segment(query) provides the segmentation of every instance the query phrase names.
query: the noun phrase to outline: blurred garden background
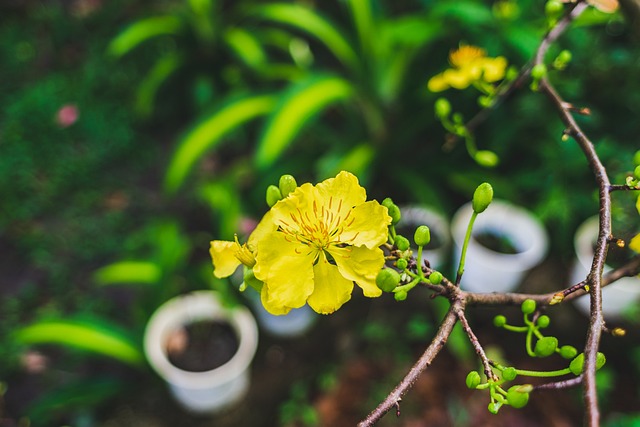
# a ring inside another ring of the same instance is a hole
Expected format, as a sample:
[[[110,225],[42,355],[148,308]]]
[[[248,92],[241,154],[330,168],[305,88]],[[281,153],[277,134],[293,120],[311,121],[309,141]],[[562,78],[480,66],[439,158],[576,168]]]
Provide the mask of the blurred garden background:
[[[426,81],[448,67],[448,54],[462,43],[482,47],[491,56],[504,56],[516,70],[528,64],[549,25],[543,0],[260,1],[180,0],[5,0],[0,3],[0,426],[350,426],[363,417],[389,392],[431,340],[443,307],[427,295],[397,304],[391,297],[367,300],[355,290],[353,300],[335,315],[321,317],[305,335],[287,340],[261,332],[248,398],[239,406],[215,417],[192,416],[178,407],[142,355],[142,337],[149,315],[168,298],[196,289],[216,289],[234,303],[251,305],[233,281],[213,279],[208,241],[246,234],[266,210],[265,189],[286,173],[314,183],[347,169],[359,177],[370,198],[392,197],[397,204],[427,206],[450,218],[483,180],[492,183],[496,196],[533,211],[551,236],[547,258],[526,277],[520,290],[544,293],[567,285],[573,256],[573,236],[580,223],[598,212],[594,180],[576,143],[561,140],[563,126],[545,98],[524,85],[476,127],[476,147],[496,153],[500,162],[492,168],[478,163],[462,141],[449,137],[434,113],[434,101],[444,95],[467,121],[481,110],[474,89],[429,93]],[[565,99],[592,112],[577,119],[594,141],[613,181],[621,184],[634,166],[640,113],[640,32],[625,13],[604,14],[590,8],[550,51],[571,50],[572,59],[566,70],[549,72]],[[581,418],[580,390],[534,394],[528,408],[489,415],[485,397],[464,388],[464,377],[477,363],[463,336],[453,336],[449,346],[406,399],[399,419],[390,413],[380,425],[579,425]],[[602,350],[610,361],[599,375],[604,423],[610,426],[640,426],[640,309],[630,309],[615,324],[628,329],[625,338],[604,337]],[[514,363],[523,358],[523,348],[490,324],[497,311],[477,310],[469,314],[481,341]],[[583,345],[587,319],[570,304],[551,310],[555,335],[578,348]],[[639,229],[632,193],[614,197],[615,213],[620,229]],[[453,270],[449,254],[441,271],[450,276]]]

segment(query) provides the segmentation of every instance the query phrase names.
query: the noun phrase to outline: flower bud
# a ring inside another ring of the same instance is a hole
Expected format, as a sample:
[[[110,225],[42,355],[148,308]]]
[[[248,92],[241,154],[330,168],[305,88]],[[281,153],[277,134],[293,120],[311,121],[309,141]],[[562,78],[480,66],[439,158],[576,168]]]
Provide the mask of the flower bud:
[[[558,345],[558,341],[556,337],[543,337],[538,340],[535,345],[534,352],[537,357],[547,357],[555,353],[555,351]]]
[[[282,195],[279,188],[277,186],[273,185],[269,185],[267,188],[266,193],[266,201],[269,207],[271,207],[275,205],[278,201],[282,199]]]
[[[396,267],[401,271],[406,269],[408,265],[408,261],[406,259],[402,258],[401,258],[396,261]]]
[[[521,408],[525,406],[528,402],[529,398],[529,394],[532,390],[532,386],[527,384],[528,385],[517,385],[510,387],[507,391],[507,398],[509,405],[515,408]]]
[[[575,375],[579,375],[583,372],[584,366],[584,353],[580,353],[579,355],[574,358],[570,364],[569,368],[571,372]],[[606,356],[602,353],[598,352],[596,356],[596,370],[599,370],[606,362]]]
[[[638,165],[634,170],[634,175],[636,179],[640,180],[640,165]]]
[[[467,376],[466,379],[466,386],[470,389],[476,389],[479,384],[480,386],[481,380],[480,374],[476,371],[470,371]]]
[[[390,292],[394,290],[400,281],[400,274],[396,270],[389,268],[383,268],[377,275],[376,280],[376,284],[382,291],[386,292]]]
[[[396,235],[395,240],[395,244],[397,248],[401,251],[405,251],[410,248],[410,243],[408,239],[403,236],[399,235]]]
[[[550,299],[549,305],[554,305],[560,303],[564,300],[564,296],[563,292],[559,292],[555,294],[554,295],[551,300]]]
[[[634,153],[634,155],[633,160],[635,165],[640,165],[640,150],[639,150]]]
[[[541,315],[537,320],[537,326],[540,328],[544,328],[548,327],[550,323],[550,319],[549,316],[545,315]]]
[[[517,376],[517,372],[516,368],[512,367],[506,367],[502,372],[502,376],[504,380],[509,381],[510,381],[514,380]]]
[[[554,59],[553,64],[553,66],[557,69],[562,70],[566,67],[571,60],[572,59],[572,55],[570,51],[568,50],[564,50],[559,53],[559,55]]]
[[[490,413],[495,415],[499,413],[498,412],[502,404],[497,402],[490,402],[488,406],[488,410]]]
[[[286,197],[297,188],[297,183],[295,179],[292,175],[287,174],[280,176],[279,185],[279,189],[281,193],[282,198]]]
[[[626,335],[626,330],[622,328],[618,327],[615,327],[611,332],[612,335],[616,337],[622,337]]]
[[[451,112],[451,106],[448,100],[444,98],[438,98],[435,103],[434,108],[436,116],[441,119],[448,117]]]
[[[494,326],[499,327],[499,328],[504,326],[507,322],[507,320],[505,316],[503,315],[498,315],[494,317],[493,322]]]
[[[430,282],[434,285],[438,285],[442,282],[443,278],[443,276],[440,272],[436,271],[434,271],[434,272],[430,274],[428,278]]]
[[[494,152],[487,150],[480,150],[475,153],[474,159],[479,165],[490,168],[496,166],[499,162],[499,158]]]
[[[531,70],[531,75],[535,80],[539,80],[546,76],[547,72],[547,68],[546,65],[542,64],[536,64]]]
[[[385,198],[381,204],[383,206],[387,207],[388,211],[388,215],[392,218],[392,224],[396,224],[400,221],[401,217],[401,213],[399,207],[393,203],[392,199],[390,198]]]
[[[575,358],[577,354],[577,349],[574,347],[569,345],[565,345],[560,348],[560,354],[562,358],[567,359],[571,359]]]
[[[530,314],[534,312],[536,308],[536,303],[535,301],[531,299],[527,299],[522,303],[521,307],[521,311],[525,314]]]
[[[545,5],[545,13],[547,17],[552,18],[557,18],[561,15],[564,10],[564,5],[558,0],[549,0]]]
[[[402,290],[395,292],[394,295],[395,300],[399,302],[402,301],[406,300],[407,296],[408,295],[406,291]]]
[[[475,213],[482,213],[488,207],[491,202],[493,198],[493,189],[490,184],[485,182],[479,185],[474,192],[472,203],[472,207]]]
[[[416,230],[414,234],[414,240],[417,246],[426,246],[430,241],[430,231],[429,227],[425,225],[420,225]]]

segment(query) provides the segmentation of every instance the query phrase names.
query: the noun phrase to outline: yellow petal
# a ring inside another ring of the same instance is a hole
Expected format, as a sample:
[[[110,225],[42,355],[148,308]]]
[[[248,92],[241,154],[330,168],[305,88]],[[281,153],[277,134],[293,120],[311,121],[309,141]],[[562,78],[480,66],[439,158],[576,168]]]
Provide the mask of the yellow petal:
[[[442,73],[432,77],[428,82],[427,85],[428,90],[434,93],[444,91],[450,87],[447,81],[444,77],[444,73]]]
[[[335,246],[331,246],[328,250],[335,260],[339,271],[342,276],[347,279],[355,282],[362,289],[365,296],[370,297],[377,297],[381,295],[381,291],[376,284],[376,276],[384,264],[384,254],[380,248],[370,249],[364,246],[358,247],[348,247],[342,248]]]
[[[212,241],[210,244],[210,255],[211,255],[214,268],[214,275],[219,278],[227,277],[234,273],[237,268],[241,263],[235,255],[240,246],[235,242],[227,241]]]
[[[290,307],[282,306],[276,304],[268,298],[269,296],[267,286],[263,286],[261,292],[261,300],[262,304],[267,311],[271,314],[276,315],[284,315],[288,314],[291,309]]]
[[[468,71],[471,71],[467,69],[463,70],[457,70],[449,69],[444,72],[443,77],[451,87],[458,89],[464,89],[468,87],[474,79],[473,75]]]
[[[637,235],[633,237],[629,243],[628,247],[632,250],[637,253],[640,253],[640,234],[637,234]]]
[[[347,225],[340,237],[340,241],[355,246],[365,246],[369,248],[374,248],[380,246],[386,242],[388,238],[388,227],[391,222],[391,218],[387,212],[387,208],[381,205],[376,201],[371,201],[361,204],[352,209],[347,221]]]
[[[292,220],[292,215],[298,217],[301,212],[313,212],[312,202],[318,199],[317,193],[314,186],[309,183],[305,183],[298,187],[286,198],[281,200],[273,206],[269,212],[271,216],[271,223],[284,228],[298,230],[299,232],[299,224]]]
[[[314,279],[314,288],[313,293],[309,296],[308,301],[309,306],[315,311],[321,314],[330,314],[334,312],[350,299],[353,288],[353,282],[343,277],[339,272],[337,267],[329,263],[324,254],[320,258],[317,264],[313,267]]]
[[[507,65],[507,60],[503,57],[498,57],[496,58],[488,58],[484,59],[482,64],[483,72],[482,76],[485,81],[490,82],[494,82],[500,80],[504,78],[505,72]]]
[[[268,291],[268,305],[275,307],[283,307],[298,308],[304,305],[308,297],[313,291],[313,264],[317,253],[308,246],[296,241],[288,241],[288,236],[280,232],[274,232],[263,237],[258,243],[256,263],[253,269],[254,275],[263,282]]]
[[[257,242],[266,235],[273,232],[277,230],[278,226],[274,221],[273,214],[270,209],[263,217],[259,223],[249,237],[247,244],[248,248],[255,254],[257,251]]]
[[[320,183],[316,186],[317,192],[316,200],[325,207],[333,212],[337,213],[340,217],[345,218],[349,210],[353,207],[366,202],[366,192],[364,188],[360,186],[356,176],[346,171],[342,171],[334,178],[330,178]]]

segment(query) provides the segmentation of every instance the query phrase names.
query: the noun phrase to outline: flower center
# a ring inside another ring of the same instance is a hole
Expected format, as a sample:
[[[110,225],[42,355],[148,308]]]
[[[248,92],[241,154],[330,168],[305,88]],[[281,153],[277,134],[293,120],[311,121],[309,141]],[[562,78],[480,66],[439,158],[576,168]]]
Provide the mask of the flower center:
[[[302,211],[298,208],[295,212],[290,212],[291,222],[281,221],[280,227],[282,232],[292,239],[304,244],[317,251],[322,251],[326,249],[331,245],[337,245],[348,244],[348,242],[341,240],[341,235],[346,227],[348,227],[353,223],[354,219],[351,215],[352,210],[350,208],[342,218],[341,213],[343,200],[341,198],[336,204],[331,196],[326,204],[322,204],[319,208],[316,200],[313,201],[312,210]]]

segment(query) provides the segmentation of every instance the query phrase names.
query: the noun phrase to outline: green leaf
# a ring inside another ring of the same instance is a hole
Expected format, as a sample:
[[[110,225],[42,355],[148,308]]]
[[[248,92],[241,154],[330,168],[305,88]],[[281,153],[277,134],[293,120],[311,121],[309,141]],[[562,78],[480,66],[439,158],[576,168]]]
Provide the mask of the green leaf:
[[[222,142],[225,135],[249,121],[268,113],[274,108],[275,102],[274,97],[266,95],[258,95],[234,100],[227,103],[213,113],[198,124],[182,138],[169,166],[164,182],[165,190],[170,193],[174,193],[181,186],[194,164],[205,152],[214,148]]]
[[[315,38],[325,45],[344,65],[353,70],[358,67],[358,59],[352,47],[347,41],[345,37],[336,29],[336,25],[309,8],[300,5],[292,4],[276,3],[256,8],[255,16],[281,24],[289,26],[308,34]]]
[[[244,63],[253,68],[258,67],[266,62],[266,55],[262,46],[254,35],[245,30],[238,28],[233,28],[224,33],[224,38],[231,49]]]
[[[104,355],[134,366],[139,366],[144,361],[144,357],[140,349],[124,331],[114,325],[106,323],[97,323],[83,319],[79,320],[44,320],[17,330],[14,336],[16,342],[27,345],[40,344],[58,344]]]
[[[270,116],[269,120],[260,139],[255,158],[259,168],[267,168],[277,159],[297,135],[306,123],[322,110],[331,104],[349,98],[352,94],[353,90],[351,85],[346,81],[338,77],[327,76],[317,77],[303,81],[290,87],[275,110]]]
[[[471,26],[490,24],[494,19],[491,8],[474,0],[460,0],[451,2],[440,2],[432,9],[432,18],[448,18],[456,20],[463,24]]]
[[[162,271],[158,265],[152,262],[144,261],[121,261],[106,266],[99,269],[94,273],[94,278],[98,284],[103,285],[122,284],[126,283],[149,284],[157,284],[162,275]]]
[[[148,73],[143,79],[138,88],[136,94],[136,101],[135,110],[143,117],[148,117],[153,111],[157,92],[161,86],[182,64],[182,58],[176,54],[168,54],[159,58]]]
[[[371,0],[349,0],[348,4],[351,10],[362,48],[364,52],[369,52],[371,49],[371,44],[376,39],[375,30],[375,24],[371,7]]]
[[[142,43],[156,36],[177,34],[182,29],[182,22],[175,16],[158,16],[140,20],[130,25],[114,38],[110,43],[107,49],[107,54],[117,57],[123,56]]]

